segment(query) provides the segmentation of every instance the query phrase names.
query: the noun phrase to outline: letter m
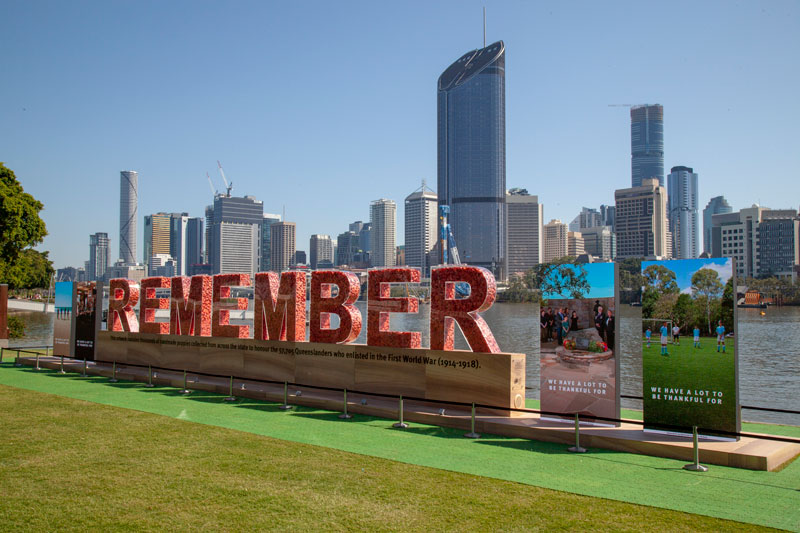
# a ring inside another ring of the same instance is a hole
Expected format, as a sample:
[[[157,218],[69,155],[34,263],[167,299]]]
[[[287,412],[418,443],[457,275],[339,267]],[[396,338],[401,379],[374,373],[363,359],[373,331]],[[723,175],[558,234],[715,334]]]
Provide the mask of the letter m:
[[[306,276],[304,272],[283,272],[279,277],[277,273],[271,272],[256,273],[255,279],[254,298],[254,338],[258,340],[287,340],[297,342],[305,341],[306,325]]]

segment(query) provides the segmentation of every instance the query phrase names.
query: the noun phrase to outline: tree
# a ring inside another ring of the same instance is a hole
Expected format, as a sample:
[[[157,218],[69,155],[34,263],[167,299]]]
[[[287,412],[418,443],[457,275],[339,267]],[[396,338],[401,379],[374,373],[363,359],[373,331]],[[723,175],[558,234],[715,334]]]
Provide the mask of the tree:
[[[582,298],[590,289],[585,268],[581,265],[573,265],[574,257],[565,256],[552,262],[538,265],[526,272],[524,278],[525,286],[530,290],[538,290],[543,296],[545,293],[568,294],[573,298]]]
[[[40,243],[47,234],[45,223],[39,216],[39,212],[43,209],[43,204],[35,199],[32,195],[25,193],[22,186],[17,179],[13,171],[0,162],[0,261],[8,264],[13,263],[24,249]]]
[[[10,289],[31,289],[44,287],[48,287],[51,277],[54,272],[51,262],[48,257],[49,251],[41,252],[31,249],[25,249],[20,253],[15,261],[11,264],[0,262],[0,280],[8,284]]]
[[[670,293],[678,294],[680,291],[676,281],[676,276],[674,272],[663,265],[658,264],[648,265],[642,273],[645,281],[648,286],[656,290],[661,294]]]
[[[695,272],[691,279],[692,287],[691,285],[692,293],[695,298],[705,298],[706,315],[708,334],[712,334],[711,321],[711,306],[712,300],[716,300],[722,295],[723,287],[718,272],[708,268],[702,268]]]

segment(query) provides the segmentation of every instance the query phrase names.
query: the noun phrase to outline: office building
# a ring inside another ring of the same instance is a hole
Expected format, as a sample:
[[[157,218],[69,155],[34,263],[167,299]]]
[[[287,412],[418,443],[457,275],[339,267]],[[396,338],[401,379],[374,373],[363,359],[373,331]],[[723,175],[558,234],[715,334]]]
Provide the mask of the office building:
[[[359,233],[359,246],[361,251],[360,260],[362,263],[366,263],[366,266],[371,266],[371,262],[373,239],[372,223],[364,223]]]
[[[616,237],[609,226],[596,226],[591,228],[587,228],[581,231],[584,243],[584,248],[585,252],[602,261],[612,261],[616,256]]]
[[[336,266],[354,266],[357,257],[361,252],[359,235],[352,231],[348,231],[338,235],[337,239],[336,260]]]
[[[654,105],[641,105],[633,106],[630,111],[631,123],[631,187],[637,187],[642,185],[644,179],[656,178],[660,186],[664,187],[664,141],[663,118],[663,106],[656,104]]]
[[[781,210],[774,210],[756,205],[736,212],[712,215],[712,257],[731,257],[736,259],[737,276],[741,279],[751,277],[770,276],[794,278],[800,261],[800,242],[800,220],[797,211],[791,209]]]
[[[148,276],[154,277],[152,276],[172,277],[180,274],[177,271],[177,261],[169,254],[156,253],[151,256],[148,262]]]
[[[263,219],[263,203],[251,196],[235,197],[218,194],[214,200],[212,228],[209,233],[210,241],[207,245],[209,252],[209,260],[214,273],[247,273],[254,275],[259,269],[261,250],[260,230]]]
[[[307,255],[305,251],[301,250],[297,250],[296,249],[292,265],[296,266],[301,265],[307,265]]]
[[[109,239],[107,233],[96,233],[90,236],[89,251],[89,259],[86,271],[87,275],[89,281],[103,280],[110,264],[109,247]]]
[[[170,237],[169,253],[175,261],[175,275],[179,275],[183,276],[187,275],[188,269],[186,250],[188,239],[188,229],[190,217],[185,213],[172,213],[170,219]]]
[[[321,268],[320,263],[326,264],[325,268],[329,268],[333,263],[333,245],[330,235],[314,234],[310,236],[309,249],[310,269],[316,269]]]
[[[164,212],[144,216],[144,246],[142,263],[146,265],[150,265],[150,258],[155,254],[169,255],[171,251],[170,246],[171,218],[170,214]]]
[[[728,203],[724,196],[718,196],[710,199],[706,207],[703,211],[703,253],[712,254],[712,217],[716,214],[732,213],[732,208]]]
[[[296,224],[293,222],[276,222],[270,225],[271,235],[271,266],[270,270],[276,272],[282,272],[288,270],[295,260],[296,244]]]
[[[672,238],[672,258],[677,259],[688,259],[697,258],[699,254],[699,223],[698,176],[691,167],[677,166],[672,168],[670,173],[667,177],[668,209],[669,228]]]
[[[404,216],[405,220],[405,235],[404,254],[405,264],[411,267],[420,268],[423,277],[430,277],[431,253],[437,242],[437,196],[435,192],[426,188],[424,181],[422,187],[418,189],[405,198]]]
[[[615,206],[609,206],[601,203],[600,208],[601,221],[600,226],[609,226],[613,233],[615,230]]]
[[[580,232],[568,231],[567,236],[567,255],[573,257],[577,257],[585,253],[584,242],[583,236]]]
[[[204,241],[205,244],[204,249],[203,263],[207,264],[211,264],[210,253],[210,248],[213,241],[211,233],[212,231],[214,220],[213,216],[214,212],[213,204],[205,207],[205,218]]]
[[[615,191],[616,208],[615,212],[616,220],[617,259],[634,257],[668,259],[672,251],[668,248],[667,207],[666,189],[654,178],[644,178],[640,186]]]
[[[568,226],[557,219],[553,219],[543,227],[544,239],[544,248],[543,259],[544,263],[548,263],[567,255],[568,249]]]
[[[598,210],[591,208],[583,207],[581,211],[573,220],[569,225],[569,231],[579,232],[583,229],[602,225],[602,220],[600,212]]]
[[[396,256],[396,205],[394,201],[386,199],[379,199],[370,203],[371,245],[371,266],[380,267],[395,266]]]
[[[203,219],[199,217],[188,218],[185,241],[183,248],[184,252],[185,264],[180,266],[185,275],[191,275],[190,271],[193,265],[200,265],[204,263],[203,237],[204,233],[203,223]]]
[[[506,196],[506,231],[508,275],[512,276],[518,273],[523,273],[541,263],[543,259],[543,206],[539,202],[538,196],[528,194],[527,190],[521,189],[511,189]]]
[[[124,264],[132,265],[136,264],[137,225],[138,209],[138,173],[135,171],[122,171],[120,174],[120,228],[119,259]]]
[[[504,279],[506,262],[505,200],[506,188],[505,113],[505,49],[502,40],[483,48],[466,53],[444,71],[438,81],[437,111],[438,145],[438,204],[450,206],[449,222],[463,262],[492,270],[497,278]]]
[[[263,271],[267,271],[271,269],[272,262],[271,261],[271,225],[281,221],[281,215],[276,214],[264,213],[261,225],[261,247],[260,270]]]

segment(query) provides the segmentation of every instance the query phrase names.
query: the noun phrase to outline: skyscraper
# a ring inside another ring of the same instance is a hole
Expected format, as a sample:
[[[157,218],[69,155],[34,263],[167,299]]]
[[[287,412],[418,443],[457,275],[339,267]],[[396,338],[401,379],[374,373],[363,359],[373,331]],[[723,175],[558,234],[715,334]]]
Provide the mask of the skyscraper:
[[[155,255],[170,255],[171,250],[170,242],[171,218],[170,214],[163,212],[144,216],[143,264],[149,265],[151,257]]]
[[[120,174],[120,231],[119,258],[122,263],[126,265],[136,265],[137,222],[138,212],[138,173],[135,171],[122,171]]]
[[[672,168],[667,180],[669,229],[672,235],[673,244],[672,257],[676,259],[690,259],[697,258],[699,254],[698,188],[698,176],[691,167],[677,166]]]
[[[525,272],[538,264],[542,263],[543,253],[542,231],[543,227],[543,206],[539,202],[538,196],[529,195],[525,189],[511,189],[506,197],[506,219],[508,271],[509,275]]]
[[[664,187],[664,153],[663,108],[660,104],[633,106],[630,111],[631,121],[631,151],[632,177],[631,181],[632,187],[637,187],[642,185],[644,179],[651,178],[657,178],[660,186]]]
[[[271,270],[275,272],[282,272],[289,269],[290,265],[295,261],[296,243],[295,239],[296,233],[296,226],[294,222],[277,222],[270,225],[271,235]]]
[[[728,203],[724,196],[718,196],[710,199],[706,207],[703,211],[703,253],[712,254],[712,217],[716,214],[732,213],[732,208]]]
[[[372,248],[371,259],[372,266],[378,267],[391,266],[395,266],[396,258],[396,205],[394,201],[386,199],[379,199],[370,203],[370,216]]]
[[[271,225],[281,221],[281,215],[276,214],[264,213],[261,225],[261,248],[260,271],[267,271],[271,269]]]
[[[192,269],[192,265],[199,265],[204,263],[203,257],[204,253],[203,248],[203,235],[204,231],[203,224],[203,219],[199,217],[188,218],[184,247],[185,257],[184,275],[191,275]]]
[[[109,250],[109,239],[107,233],[97,233],[90,235],[89,252],[89,258],[87,272],[88,281],[102,280],[108,269],[110,263]]]
[[[436,236],[437,222],[437,197],[436,193],[426,188],[423,181],[423,186],[406,197],[404,213],[405,223],[405,264],[411,267],[417,267],[421,269],[423,277],[429,277],[430,267],[430,254],[437,242]]]
[[[669,258],[671,250],[668,249],[667,206],[666,191],[655,178],[645,178],[641,186],[624,189],[615,190],[616,214],[617,257],[621,259],[630,257],[659,258]]]
[[[320,263],[326,264],[328,269],[333,263],[333,247],[330,235],[314,234],[310,238],[309,254],[310,266],[313,269],[317,269]]]
[[[210,262],[214,273],[249,273],[253,275],[258,271],[261,252],[260,233],[263,216],[263,203],[251,196],[235,197],[219,194],[215,197],[213,211],[213,222],[208,245]]]
[[[505,129],[505,69],[504,42],[498,41],[486,47],[466,53],[446,69],[439,78],[437,110],[438,114],[438,204],[451,206],[449,221],[462,259],[466,263],[491,269],[498,278],[505,277],[506,250],[505,211],[506,176]]]
[[[568,245],[568,226],[557,219],[553,219],[548,224],[544,225],[544,247],[543,262],[548,263],[567,255]]]

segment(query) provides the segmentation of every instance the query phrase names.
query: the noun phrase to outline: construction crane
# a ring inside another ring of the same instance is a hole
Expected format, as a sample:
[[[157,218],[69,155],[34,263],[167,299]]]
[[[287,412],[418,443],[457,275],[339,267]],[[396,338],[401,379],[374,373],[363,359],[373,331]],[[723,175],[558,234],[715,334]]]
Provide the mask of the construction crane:
[[[216,196],[218,193],[218,191],[214,188],[212,180],[210,177],[209,173],[207,171],[207,176],[210,188],[211,188],[212,196],[212,197],[216,197]]]
[[[233,184],[228,182],[224,173],[224,171],[219,160],[217,160],[218,166],[218,168],[226,188],[227,192],[227,197],[230,197]]]
[[[447,222],[450,209],[449,205],[440,205],[439,210],[440,234],[440,264],[445,264],[462,265],[455,239],[451,227]],[[470,286],[466,283],[462,282],[456,284],[455,288],[458,298],[467,298],[470,294]]]

